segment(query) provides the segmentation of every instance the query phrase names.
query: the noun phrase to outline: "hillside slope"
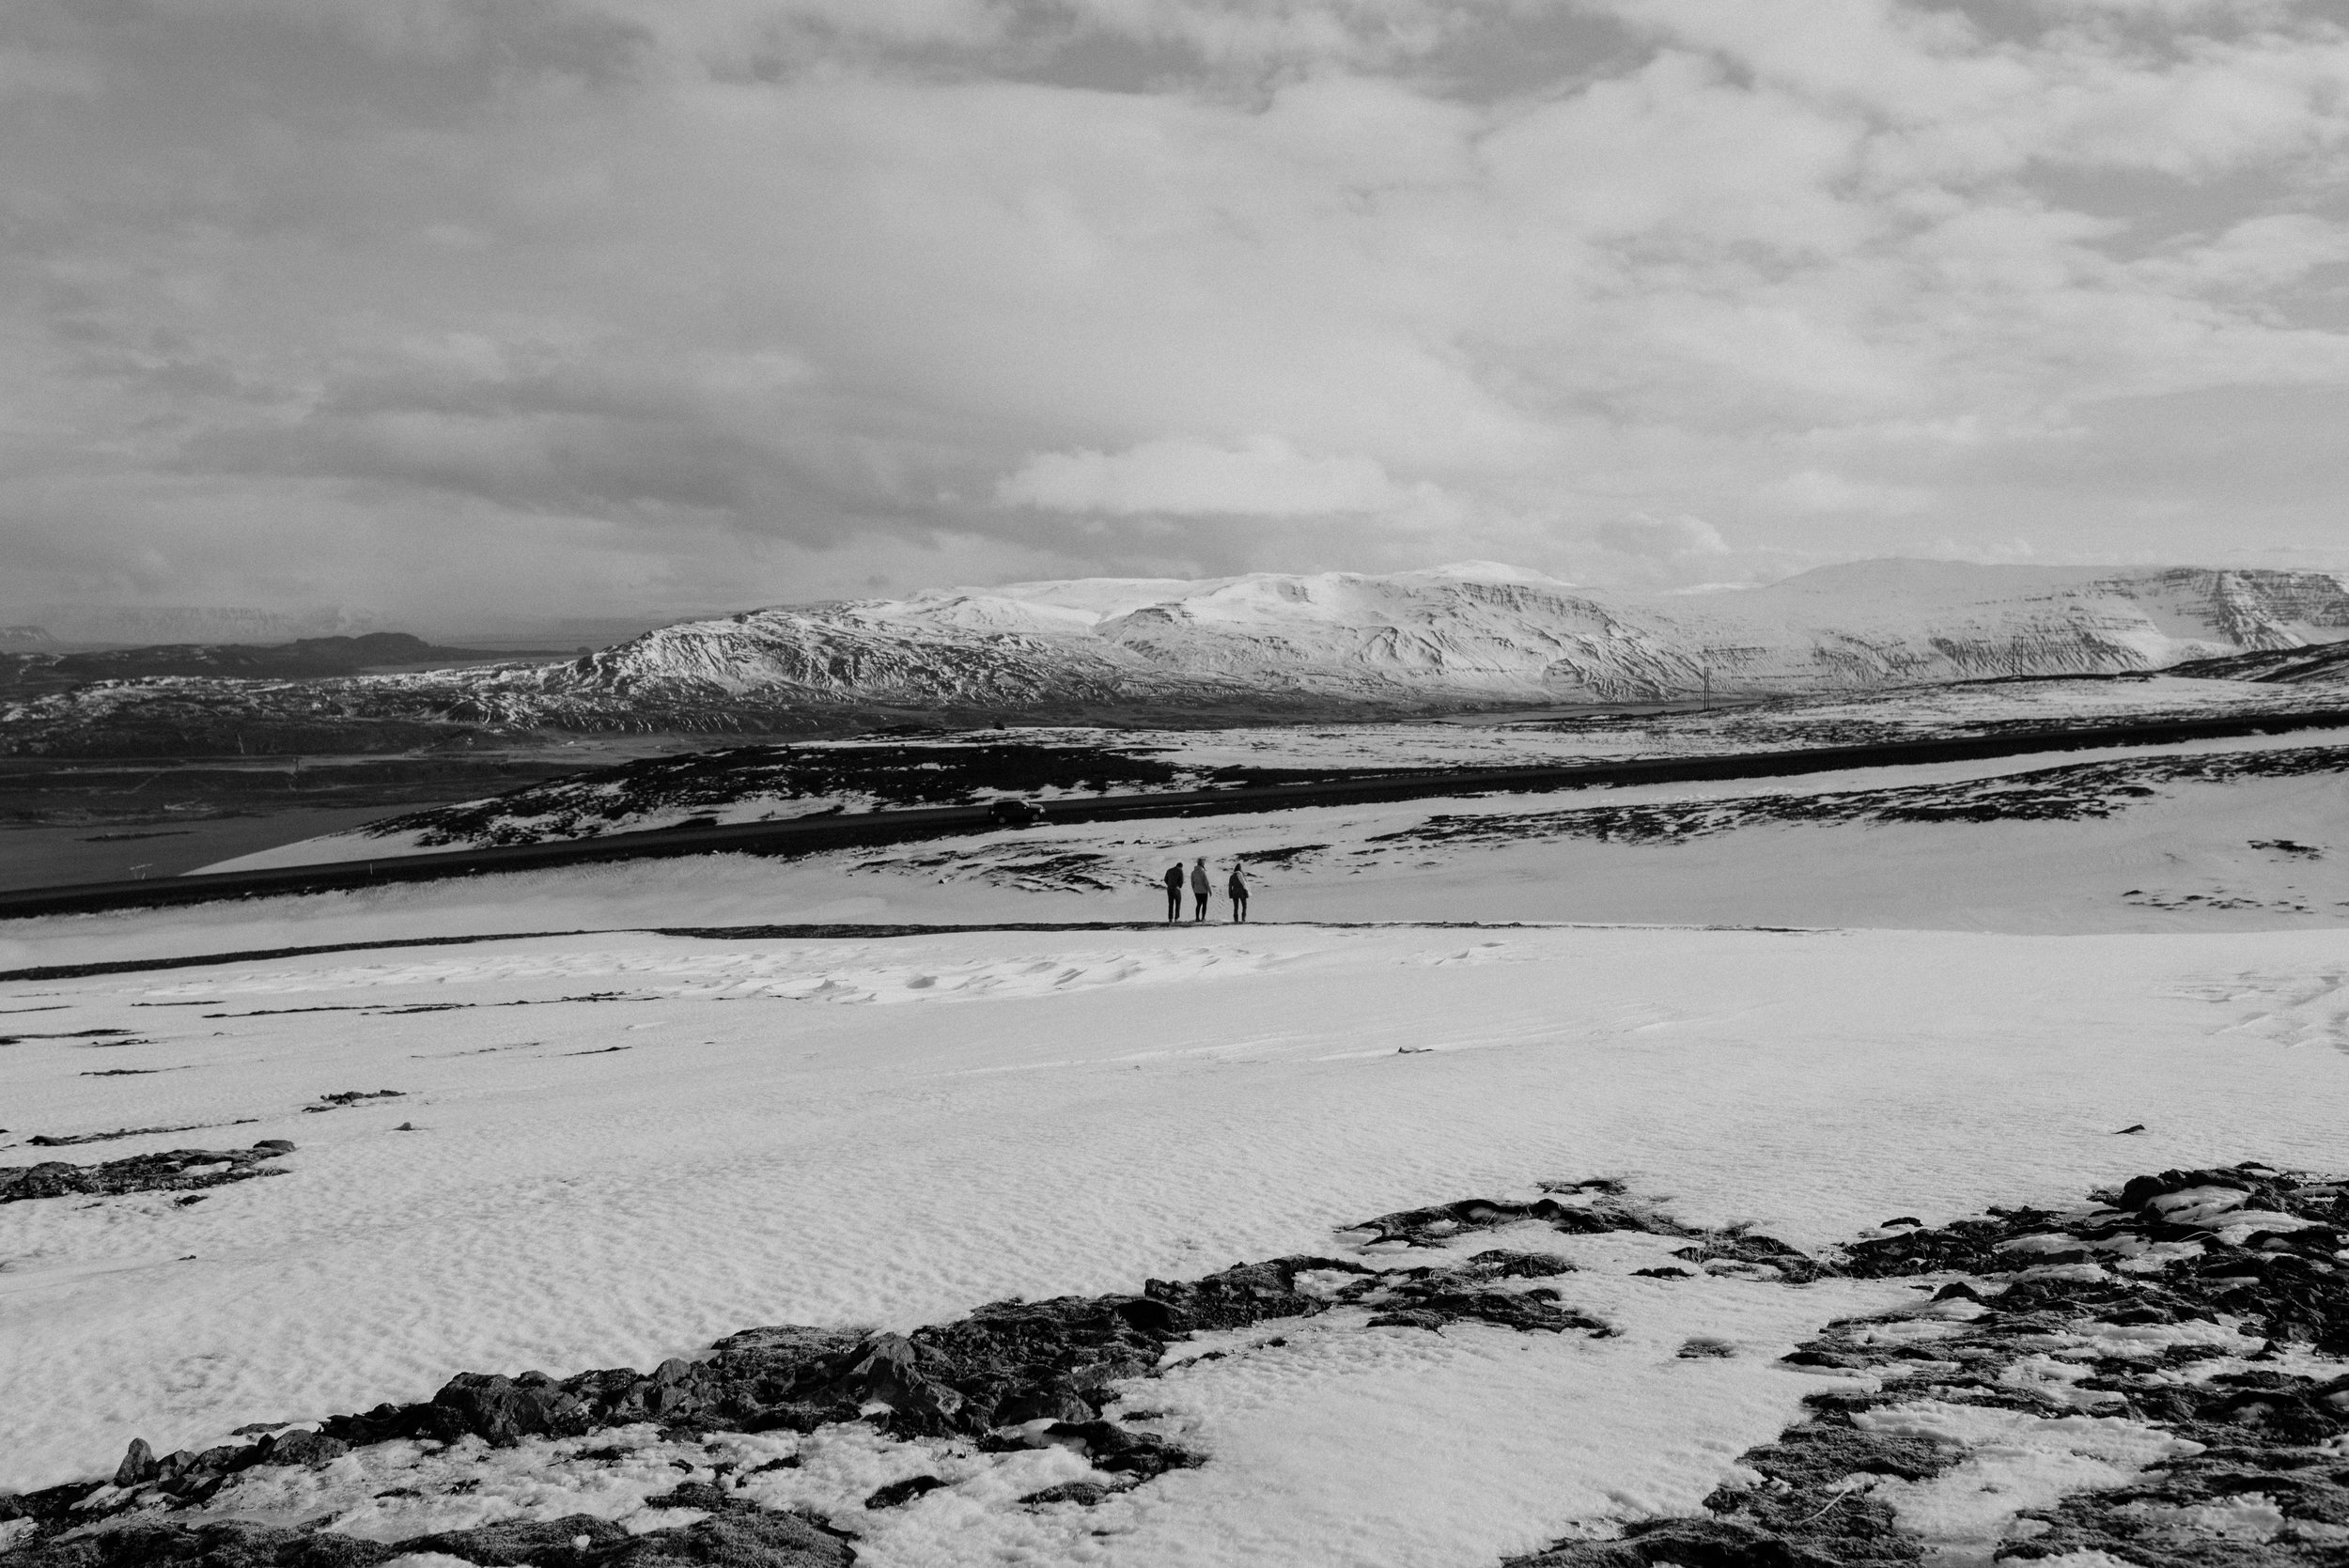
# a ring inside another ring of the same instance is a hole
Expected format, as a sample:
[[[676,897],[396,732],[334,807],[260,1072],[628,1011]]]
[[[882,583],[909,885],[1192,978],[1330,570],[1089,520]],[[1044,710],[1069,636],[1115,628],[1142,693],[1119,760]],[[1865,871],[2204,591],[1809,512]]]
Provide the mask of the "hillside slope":
[[[228,743],[351,747],[376,733],[408,746],[445,726],[804,733],[908,718],[1360,718],[1469,707],[1655,699],[1695,693],[1815,693],[1985,677],[2109,674],[2349,639],[2349,589],[2333,574],[2188,568],[2123,570],[1881,561],[1823,568],[1762,589],[1648,596],[1593,590],[1489,562],[1398,574],[1257,574],[1205,581],[1084,580],[918,593],[907,598],[765,610],[668,627],[564,663],[278,683],[195,678],[105,683],[0,709],[0,751],[188,753]]]
[[[774,610],[667,628],[543,675],[547,690],[583,693],[703,691],[745,696],[790,690],[805,701],[1005,704],[1301,693],[1374,702],[1640,699],[1691,692],[1708,675],[1720,691],[1822,691],[1989,676],[2109,673],[2156,668],[2186,659],[2300,646],[2349,637],[2349,591],[2331,574],[2177,568],[2129,573],[1890,560],[1823,568],[1766,588],[1703,595],[1638,596],[1589,590],[1532,573],[1479,563],[1391,576],[1258,574],[1201,582],[1090,580],[930,593],[813,610]]]

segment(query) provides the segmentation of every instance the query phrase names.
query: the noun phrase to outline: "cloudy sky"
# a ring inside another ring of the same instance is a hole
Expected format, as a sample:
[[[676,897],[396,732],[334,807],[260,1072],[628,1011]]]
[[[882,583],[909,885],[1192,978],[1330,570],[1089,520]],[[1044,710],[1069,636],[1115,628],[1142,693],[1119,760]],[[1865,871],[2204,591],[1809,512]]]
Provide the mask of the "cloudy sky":
[[[0,31],[0,603],[347,604],[425,629],[537,615],[646,615],[1042,576],[1390,568],[1484,556],[1627,587],[1751,580],[1849,556],[2349,566],[2349,30],[2338,0],[6,0]]]

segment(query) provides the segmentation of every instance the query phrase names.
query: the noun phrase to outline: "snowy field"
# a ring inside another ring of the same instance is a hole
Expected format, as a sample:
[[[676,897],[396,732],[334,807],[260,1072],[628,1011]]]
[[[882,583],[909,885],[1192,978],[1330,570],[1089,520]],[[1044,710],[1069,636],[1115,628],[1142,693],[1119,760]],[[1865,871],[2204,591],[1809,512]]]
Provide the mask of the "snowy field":
[[[739,855],[635,862],[307,899],[244,902],[205,911],[202,946],[213,952],[309,943],[325,913],[358,939],[647,926],[1152,920],[1163,910],[1157,879],[1174,860],[1246,864],[1258,920],[1564,921],[1928,927],[2024,931],[2148,931],[2334,924],[2349,914],[2349,887],[2338,870],[2349,789],[2349,732],[2312,733],[1757,780],[1471,797],[1200,818],[1045,827],[776,862]],[[138,911],[0,926],[0,963],[17,966],[174,954],[188,947],[191,915]]]
[[[315,1525],[369,1542],[586,1514],[642,1533],[681,1529],[727,1500],[801,1512],[852,1535],[860,1563],[1484,1564],[1698,1508],[1825,1389],[1885,1389],[1890,1374],[1781,1358],[1844,1319],[1899,1313],[1878,1338],[1958,1333],[1972,1305],[1931,1300],[1948,1275],[1817,1278],[1736,1250],[1737,1225],[1830,1260],[1900,1217],[1940,1227],[1997,1205],[2082,1211],[2092,1189],[2172,1167],[2349,1168],[2349,963],[2341,945],[2349,750],[2322,736],[1812,778],[1010,832],[784,863],[717,856],[293,899],[8,924],[0,966],[92,966],[349,942],[354,950],[0,983],[0,1163],[294,1145],[202,1168],[222,1185],[0,1202],[0,1490],[110,1476],[134,1436],[161,1453],[238,1442],[233,1431],[428,1399],[456,1374],[657,1367],[754,1325],[911,1331],[1010,1297],[1114,1296],[1297,1253],[1377,1272],[1381,1291],[1497,1248],[1573,1265],[1478,1285],[1481,1318],[1377,1312],[1327,1270],[1328,1310],[1190,1336],[1107,1392],[1102,1416],[1198,1460],[1083,1502],[1034,1500],[1106,1476],[1081,1441],[995,1442],[897,1431],[879,1414],[798,1430],[690,1432],[650,1421],[495,1447],[399,1437],[307,1464],[250,1467],[176,1516]],[[2227,1316],[2040,1337],[2007,1405],[1923,1392],[1866,1418],[1966,1455],[1958,1469],[1877,1488],[1939,1563],[1973,1562],[2042,1527],[2015,1511],[2123,1483],[2198,1444],[2065,1382],[2127,1337],[2199,1358],[2180,1376],[2337,1375],[2345,1364],[2298,1346],[2277,1354]],[[1175,855],[1250,860],[1260,924],[1124,928],[794,937],[723,929],[803,923],[1116,923],[1158,914],[1151,877]],[[1529,1218],[1408,1246],[1360,1222],[1465,1198],[1527,1202],[1604,1177],[1655,1222],[1572,1234]],[[2010,1281],[2122,1277],[2176,1253],[2041,1266],[2027,1236]],[[1493,1296],[1581,1326],[1508,1327]]]

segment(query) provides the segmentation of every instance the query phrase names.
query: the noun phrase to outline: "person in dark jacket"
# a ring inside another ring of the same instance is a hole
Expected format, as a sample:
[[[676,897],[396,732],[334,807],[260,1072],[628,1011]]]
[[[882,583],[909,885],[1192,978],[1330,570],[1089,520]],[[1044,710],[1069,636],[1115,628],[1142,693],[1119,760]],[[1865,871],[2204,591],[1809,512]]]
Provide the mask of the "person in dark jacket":
[[[1190,878],[1195,905],[1193,917],[1194,923],[1204,922],[1206,917],[1212,890],[1211,880],[1207,871],[1205,857],[1199,857],[1194,861]]]
[[[1162,879],[1167,898],[1167,924],[1177,923],[1181,917],[1183,888],[1185,879],[1183,866],[1178,862],[1167,869]]]
[[[1239,862],[1235,862],[1225,889],[1233,908],[1233,918],[1236,923],[1246,923],[1250,890]]]

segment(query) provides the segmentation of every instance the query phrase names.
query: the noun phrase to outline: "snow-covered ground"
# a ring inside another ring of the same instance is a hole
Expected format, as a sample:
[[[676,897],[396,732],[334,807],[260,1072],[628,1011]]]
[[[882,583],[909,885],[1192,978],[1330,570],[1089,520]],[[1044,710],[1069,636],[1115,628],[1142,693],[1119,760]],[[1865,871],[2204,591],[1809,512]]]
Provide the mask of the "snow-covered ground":
[[[459,883],[215,907],[203,917],[207,944],[224,951],[311,942],[323,912],[369,939],[504,931],[799,924],[1151,920],[1163,911],[1157,880],[1171,862],[1208,858],[1219,888],[1230,862],[1246,864],[1257,920],[1569,921],[1876,926],[2074,932],[2327,925],[2349,914],[2349,886],[2337,867],[2349,854],[2349,734],[2306,734],[1756,780],[1449,799],[1210,817],[1039,827],[785,861],[729,855],[579,867]],[[168,954],[186,946],[191,917],[180,912],[127,912],[0,927],[0,963],[74,962],[83,953]]]
[[[293,1141],[276,1174],[206,1189],[0,1203],[0,1490],[110,1473],[130,1439],[198,1450],[238,1428],[428,1398],[455,1372],[648,1367],[754,1324],[912,1327],[1006,1297],[1114,1293],[1295,1252],[1385,1266],[1427,1261],[1342,1228],[1390,1211],[1607,1175],[1698,1227],[1744,1222],[1812,1251],[1906,1215],[1936,1224],[1997,1204],[2061,1207],[2139,1172],[2248,1161],[2349,1167],[2349,971],[2341,951],[2349,750],[2319,736],[1830,777],[1004,832],[791,862],[714,857],[0,926],[0,966],[94,965],[288,947],[482,939],[0,983],[0,1163]],[[959,1439],[890,1439],[858,1424],[685,1441],[646,1428],[497,1450],[390,1442],[310,1468],[251,1469],[208,1509],[381,1539],[583,1511],[654,1529],[681,1516],[644,1499],[731,1466],[744,1499],[809,1509],[857,1533],[864,1563],[1478,1563],[1696,1505],[1832,1379],[1778,1358],[1834,1320],[1927,1300],[1906,1281],[1781,1279],[1736,1267],[1657,1279],[1682,1240],[1515,1225],[1460,1240],[1563,1256],[1577,1270],[1540,1281],[1614,1335],[1372,1326],[1355,1307],[1190,1342],[1112,1410],[1206,1458],[1086,1509],[1017,1500],[1087,1471],[1066,1448],[985,1452]],[[2080,1412],[2045,1427],[1921,1403],[1898,1419],[1973,1434],[1971,1467],[1899,1493],[1904,1521],[1945,1519],[1952,1562],[1979,1560],[2024,1501],[2123,1481],[2177,1442],[2142,1424]],[[1251,857],[1261,924],[794,937],[714,930],[769,924],[1149,921],[1155,874],[1176,856]],[[946,1484],[896,1509],[863,1506],[877,1487],[925,1473]],[[59,1149],[25,1140],[172,1128]]]
[[[1119,1291],[1248,1258],[1332,1250],[1332,1227],[1429,1201],[1525,1195],[1535,1180],[1619,1174],[1697,1222],[1747,1219],[1806,1248],[1902,1214],[1937,1220],[1993,1203],[2063,1201],[2142,1169],[2227,1161],[2337,1162],[2349,1071],[2335,998],[2343,978],[2332,933],[2049,939],[1878,932],[1224,929],[1158,934],[972,934],[886,940],[745,941],[623,935],[332,956],[9,986],[25,1030],[136,1029],[135,1042],[28,1038],[6,1051],[11,1126],[56,1134],[145,1126],[220,1126],[106,1144],[105,1152],[289,1138],[287,1175],[229,1186],[185,1208],[163,1194],[7,1207],[0,1451],[17,1485],[107,1470],[131,1436],[200,1449],[237,1426],[426,1397],[454,1371],[654,1364],[754,1323],[917,1325],[1007,1296]],[[1909,1286],[1637,1280],[1667,1244],[1612,1235],[1567,1244],[1566,1299],[1624,1329],[1615,1340],[1317,1326],[1284,1349],[1137,1389],[1212,1460],[1072,1527],[989,1503],[1044,1483],[1037,1469],[863,1521],[872,1562],[1016,1560],[1016,1548],[1108,1561],[1488,1562],[1584,1525],[1692,1508],[1739,1451],[1774,1434],[1818,1380],[1774,1358],[1828,1320],[1917,1296]],[[939,1458],[844,1436],[791,1482],[850,1523],[850,1499]],[[387,1535],[456,1527],[552,1496],[525,1475],[457,1504],[425,1498],[359,1509]],[[401,1096],[308,1114],[325,1094],[389,1088]],[[1737,1353],[1683,1361],[1674,1348],[1704,1335]]]

